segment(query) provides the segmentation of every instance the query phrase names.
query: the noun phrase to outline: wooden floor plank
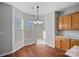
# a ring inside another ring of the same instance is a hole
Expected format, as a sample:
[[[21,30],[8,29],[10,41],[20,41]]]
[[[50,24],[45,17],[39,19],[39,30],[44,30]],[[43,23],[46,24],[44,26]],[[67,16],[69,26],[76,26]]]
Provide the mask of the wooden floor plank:
[[[19,50],[12,54],[10,54],[3,57],[67,57],[63,54],[67,51],[57,48],[52,48],[46,45],[40,45],[32,44],[34,45],[25,46]]]

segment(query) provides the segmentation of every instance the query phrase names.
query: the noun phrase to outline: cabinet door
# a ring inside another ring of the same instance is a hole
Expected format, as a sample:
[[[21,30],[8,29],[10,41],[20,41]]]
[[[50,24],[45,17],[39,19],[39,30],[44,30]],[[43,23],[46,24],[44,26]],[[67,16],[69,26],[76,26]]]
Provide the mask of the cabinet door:
[[[79,47],[79,40],[73,39],[71,39],[71,49],[74,45],[78,45]]]
[[[70,40],[66,38],[65,37],[62,41],[62,49],[68,50],[70,47]]]
[[[61,38],[56,37],[55,42],[55,47],[57,48],[61,48]]]
[[[62,21],[63,19],[62,18],[64,17],[60,16],[58,18],[58,30],[62,30],[62,25],[63,25]]]
[[[77,13],[73,13],[72,16],[72,29],[77,30],[79,30],[79,12],[75,12]]]
[[[64,16],[63,17],[63,29],[66,30],[70,30],[71,28],[71,15],[66,15]]]

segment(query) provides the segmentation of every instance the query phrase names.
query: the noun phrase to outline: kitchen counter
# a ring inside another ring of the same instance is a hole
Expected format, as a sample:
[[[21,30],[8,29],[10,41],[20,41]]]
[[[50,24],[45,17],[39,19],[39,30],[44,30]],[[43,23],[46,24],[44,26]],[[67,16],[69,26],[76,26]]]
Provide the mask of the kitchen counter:
[[[60,36],[55,36],[58,38],[65,38],[72,39],[79,40],[79,37],[72,37]]]

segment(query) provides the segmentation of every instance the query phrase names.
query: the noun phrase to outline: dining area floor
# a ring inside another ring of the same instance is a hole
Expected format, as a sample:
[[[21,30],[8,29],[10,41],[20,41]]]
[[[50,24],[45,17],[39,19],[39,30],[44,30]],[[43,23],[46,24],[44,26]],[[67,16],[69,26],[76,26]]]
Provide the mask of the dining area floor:
[[[68,57],[63,53],[67,52],[65,50],[58,48],[53,48],[48,46],[44,44],[34,44],[26,46],[25,46],[17,51],[11,54],[4,56],[5,57]]]

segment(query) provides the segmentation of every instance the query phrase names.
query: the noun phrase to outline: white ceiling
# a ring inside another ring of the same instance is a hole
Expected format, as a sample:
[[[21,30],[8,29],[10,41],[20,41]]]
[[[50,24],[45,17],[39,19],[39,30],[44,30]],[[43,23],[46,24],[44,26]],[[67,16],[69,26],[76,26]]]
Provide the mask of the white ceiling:
[[[33,15],[36,15],[36,7],[38,4],[40,6],[39,11],[40,11],[39,14],[42,15],[46,15],[56,10],[57,10],[70,6],[75,4],[79,2],[5,2],[7,3],[11,5],[12,5],[20,10],[25,13]],[[34,7],[35,9],[31,9],[31,7]]]

